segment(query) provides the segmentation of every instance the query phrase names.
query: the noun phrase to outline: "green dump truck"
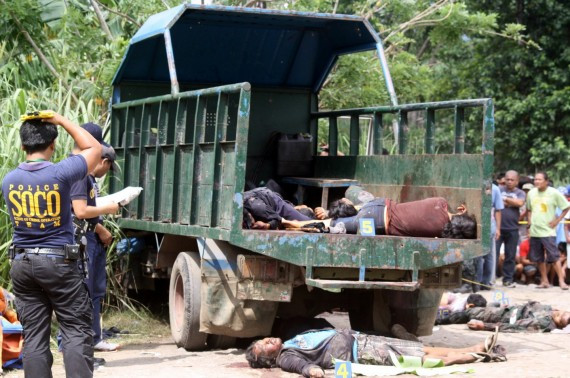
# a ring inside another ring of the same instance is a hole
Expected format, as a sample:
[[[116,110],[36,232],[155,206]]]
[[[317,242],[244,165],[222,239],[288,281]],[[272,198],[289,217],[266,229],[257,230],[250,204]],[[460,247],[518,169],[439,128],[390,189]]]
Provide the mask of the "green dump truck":
[[[443,289],[460,285],[462,261],[483,255],[490,248],[490,196],[486,192],[492,174],[494,117],[492,100],[482,99],[398,105],[379,34],[362,17],[184,4],[151,17],[134,36],[113,81],[111,141],[118,154],[121,169],[111,177],[111,192],[130,185],[145,188],[140,197],[123,209],[119,224],[126,234],[146,235],[157,243],[144,251],[144,268],[139,270],[139,287],[151,287],[155,280],[169,276],[169,306],[172,334],[177,345],[190,350],[231,345],[235,338],[269,335],[275,317],[311,316],[338,308],[348,311],[352,328],[385,331],[396,321],[418,335],[430,335]],[[284,185],[296,185],[316,207],[342,195],[344,183],[358,183],[372,194],[403,202],[434,196],[446,197],[451,205],[465,203],[478,220],[478,239],[468,240],[312,233],[242,229],[243,193],[251,177],[258,184],[273,178]],[[390,105],[342,110],[318,110],[319,92],[339,56],[371,50],[376,52],[391,101]],[[309,135],[311,154],[310,167],[308,177],[278,177],[279,162],[266,152],[275,133]],[[448,153],[438,153],[438,134],[443,128],[439,120],[445,120],[452,143]],[[421,154],[410,151],[412,123],[422,125]],[[382,155],[386,132],[397,134],[391,154]],[[328,156],[319,156],[317,142],[320,134],[328,142]],[[468,134],[466,113],[480,125]],[[340,155],[341,133],[348,142],[347,152]]]

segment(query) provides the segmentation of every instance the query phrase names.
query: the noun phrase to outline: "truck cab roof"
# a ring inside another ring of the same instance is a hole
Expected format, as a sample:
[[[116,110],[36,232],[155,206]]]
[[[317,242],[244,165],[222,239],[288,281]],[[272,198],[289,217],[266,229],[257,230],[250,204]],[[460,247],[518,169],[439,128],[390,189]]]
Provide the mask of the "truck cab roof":
[[[218,6],[204,6],[183,4],[150,17],[133,37],[113,81],[113,85],[117,86],[124,82],[170,82],[172,67],[178,83],[195,87],[208,87],[231,83],[248,82],[255,87],[272,87],[310,89],[313,93],[317,93],[340,55],[370,50],[381,49],[381,40],[368,20],[355,16]],[[169,46],[168,37],[171,41],[172,51],[168,51]]]

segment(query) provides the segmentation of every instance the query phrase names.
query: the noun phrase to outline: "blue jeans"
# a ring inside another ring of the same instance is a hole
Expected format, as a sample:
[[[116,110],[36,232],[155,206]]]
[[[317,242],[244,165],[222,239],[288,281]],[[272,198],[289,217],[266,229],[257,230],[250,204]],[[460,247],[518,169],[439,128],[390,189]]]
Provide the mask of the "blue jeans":
[[[106,249],[100,241],[97,235],[93,232],[87,232],[87,244],[86,248],[88,257],[88,278],[86,281],[87,287],[93,304],[92,319],[92,328],[94,335],[94,346],[102,339],[102,334],[100,317],[101,311],[101,305],[104,299],[106,292]]]
[[[491,236],[491,240],[490,247],[491,249],[487,255],[478,258],[477,265],[477,281],[485,285],[490,286],[493,281],[495,277],[496,263],[496,252],[495,254],[496,244],[494,234]]]
[[[63,257],[28,254],[20,254],[14,259],[10,272],[16,297],[16,307],[24,332],[23,364],[26,377],[51,377],[51,367],[54,362],[50,349],[51,316],[54,311],[60,325],[66,376],[71,377],[93,377],[93,349],[91,325],[91,302],[76,261],[65,261]]]
[[[505,246],[504,250],[505,254],[505,257],[503,265],[503,282],[513,282],[514,277],[515,261],[517,248],[518,244],[519,234],[518,229],[513,230],[501,230],[501,235],[500,239],[496,243],[496,253],[499,254],[501,245],[504,241]],[[498,255],[497,260],[498,262]]]

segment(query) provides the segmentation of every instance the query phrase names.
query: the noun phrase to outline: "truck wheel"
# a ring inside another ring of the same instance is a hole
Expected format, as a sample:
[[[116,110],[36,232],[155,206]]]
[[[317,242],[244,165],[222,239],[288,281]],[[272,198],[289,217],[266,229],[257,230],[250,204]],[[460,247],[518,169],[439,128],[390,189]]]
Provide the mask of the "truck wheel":
[[[207,341],[208,349],[226,349],[233,348],[237,342],[235,337],[220,335],[210,334],[207,337]]]
[[[187,350],[203,350],[206,346],[206,342],[207,334],[199,332],[201,299],[200,293],[201,285],[199,255],[195,252],[181,252],[178,255],[173,266],[170,280],[169,295],[169,307],[170,325],[173,338],[177,346],[185,348]]]

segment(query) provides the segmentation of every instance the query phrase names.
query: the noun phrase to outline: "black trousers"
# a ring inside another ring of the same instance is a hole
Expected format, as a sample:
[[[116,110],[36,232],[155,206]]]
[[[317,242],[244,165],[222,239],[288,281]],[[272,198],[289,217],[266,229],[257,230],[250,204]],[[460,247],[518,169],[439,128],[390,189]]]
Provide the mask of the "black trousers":
[[[25,378],[52,377],[51,369],[53,358],[50,349],[51,312],[55,312],[61,330],[64,362],[67,377],[76,377],[80,378],[93,376],[93,340],[91,327],[92,305],[84,282],[78,270],[77,261],[66,262],[63,258],[45,255],[21,254],[14,259],[10,273],[16,298],[16,305],[19,317],[22,324],[24,338],[23,359]]]
[[[500,238],[496,242],[496,250],[497,262],[496,266],[498,267],[500,248],[503,242],[505,245],[504,251],[505,257],[502,270],[503,277],[503,282],[514,282],[514,274],[516,263],[516,255],[519,237],[518,229],[512,230],[505,230],[501,229],[501,234]]]

